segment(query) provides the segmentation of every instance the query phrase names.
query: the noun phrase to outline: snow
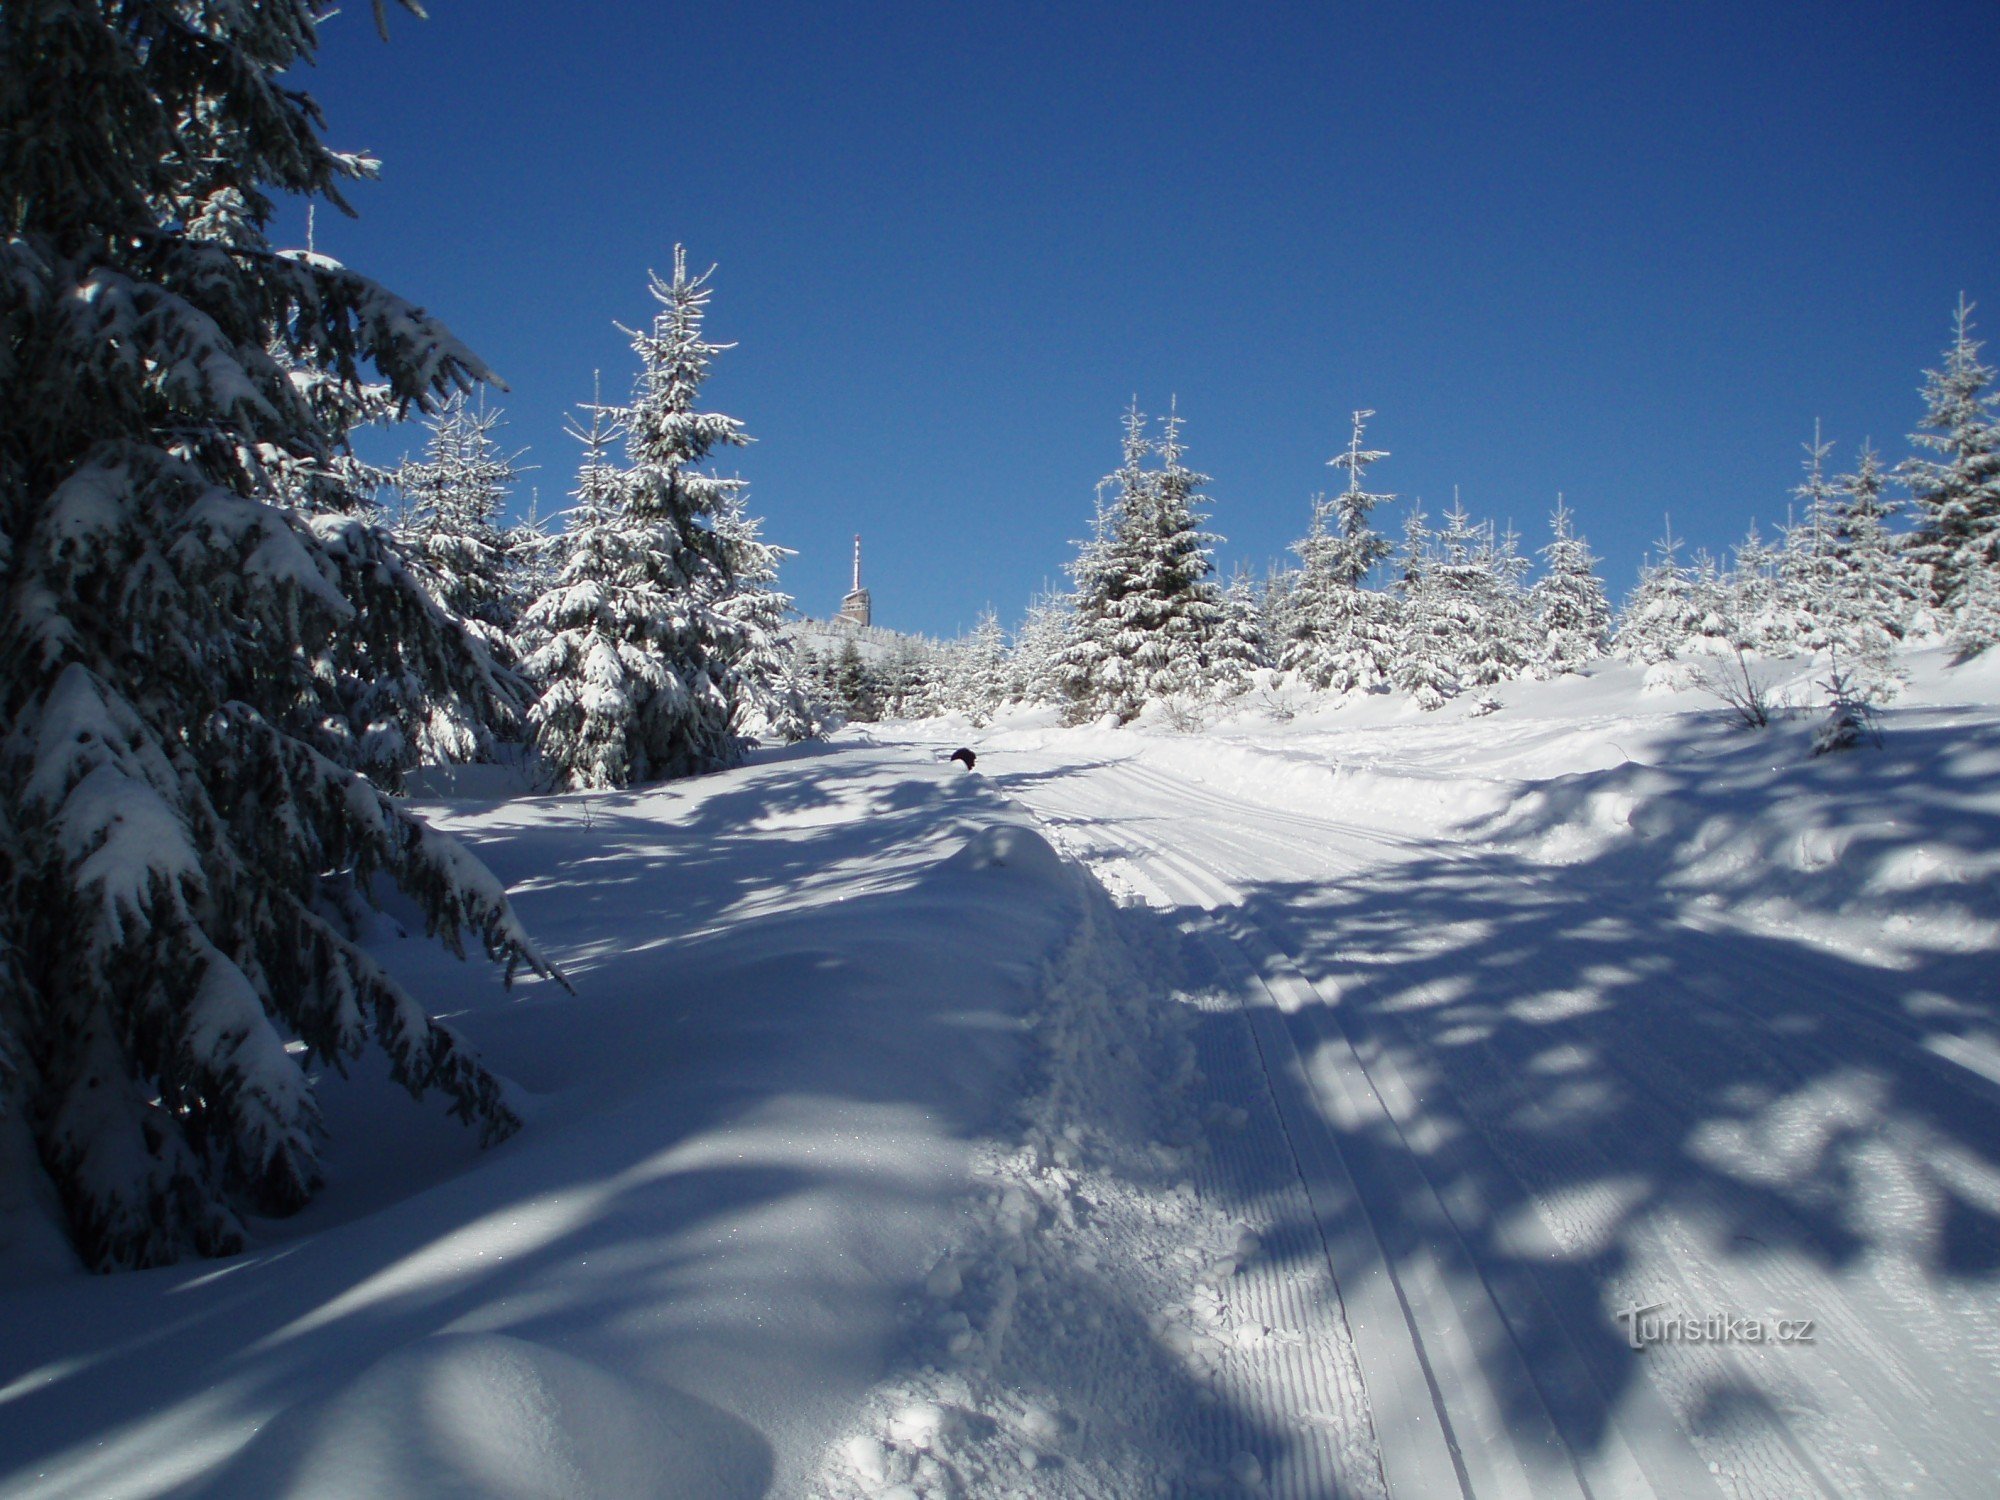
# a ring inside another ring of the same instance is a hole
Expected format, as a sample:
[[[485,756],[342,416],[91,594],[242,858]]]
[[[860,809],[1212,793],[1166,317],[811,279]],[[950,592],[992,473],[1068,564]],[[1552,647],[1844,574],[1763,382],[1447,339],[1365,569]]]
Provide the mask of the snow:
[[[16,1119],[0,1136],[0,1496],[809,1496],[846,1500],[1214,1494],[1231,1496],[1989,1494],[2000,1485],[2000,1034],[1991,975],[2000,938],[2000,663],[1912,652],[1879,746],[1813,758],[1811,713],[1747,731],[1701,692],[1648,690],[1643,666],[1612,662],[1420,714],[1402,695],[1309,696],[1270,676],[1194,734],[1167,719],[1060,729],[1049,713],[869,726],[718,774],[637,791],[544,795],[440,777],[420,810],[487,865],[574,992],[457,963],[393,908],[365,939],[371,954],[501,1075],[527,1129],[495,1150],[393,1087],[379,1057],[320,1080],[328,1187],[300,1216],[251,1224],[253,1249],[231,1260],[97,1279],[68,1268]],[[1628,1342],[1621,1309],[1815,1322],[1812,1343]],[[960,743],[979,752],[976,773],[941,759]]]

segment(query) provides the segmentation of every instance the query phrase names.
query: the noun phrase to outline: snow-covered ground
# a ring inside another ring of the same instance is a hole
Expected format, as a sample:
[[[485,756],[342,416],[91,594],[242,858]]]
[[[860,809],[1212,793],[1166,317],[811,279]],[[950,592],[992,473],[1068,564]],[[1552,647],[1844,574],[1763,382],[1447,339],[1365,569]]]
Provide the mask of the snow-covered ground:
[[[646,791],[432,805],[510,885],[525,921],[577,986],[502,988],[384,919],[373,945],[511,1081],[530,1129],[490,1153],[365,1069],[326,1084],[333,1145],[323,1198],[237,1259],[100,1280],[68,1267],[13,1123],[0,1123],[0,1496],[413,1496],[1842,1495],[2000,1494],[2000,662],[1953,668],[1919,655],[1877,747],[1813,760],[1807,718],[1745,732],[1697,693],[1645,693],[1627,668],[1503,690],[1500,713],[1422,715],[1388,697],[1335,706],[1255,695],[1207,730],[877,725],[728,774]],[[980,752],[970,776],[938,758],[960,742]]]

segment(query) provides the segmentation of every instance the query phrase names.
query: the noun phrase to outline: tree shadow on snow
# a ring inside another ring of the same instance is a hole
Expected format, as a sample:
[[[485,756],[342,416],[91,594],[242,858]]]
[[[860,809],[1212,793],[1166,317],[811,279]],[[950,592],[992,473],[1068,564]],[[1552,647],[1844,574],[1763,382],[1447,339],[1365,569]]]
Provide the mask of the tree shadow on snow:
[[[1700,810],[1656,826],[1651,848],[1618,844],[1566,868],[1451,845],[1345,879],[1248,884],[1216,920],[1265,935],[1313,991],[1278,1022],[1293,1050],[1265,1060],[1295,1076],[1369,1076],[1383,1109],[1319,1112],[1368,1209],[1352,1225],[1405,1267],[1419,1257],[1479,1277],[1507,1319],[1475,1331],[1480,1364],[1517,1433],[1553,1424],[1574,1455],[1596,1454],[1615,1441],[1608,1424],[1658,1355],[1631,1350],[1617,1310],[1657,1300],[1688,1316],[1751,1312],[1817,1319],[1817,1344],[1770,1354],[1770,1359],[1830,1362],[1850,1387],[1939,1391],[1938,1350],[1976,1351],[1993,1330],[2000,1246],[2000,1085],[1950,1058],[1955,1043],[1992,1048],[2000,1023],[1989,952],[1905,947],[1875,962],[1728,920],[1667,880],[1710,852]],[[1930,796],[1941,778],[1989,774],[1960,737],[1905,746],[1913,807],[1941,846],[1975,854],[1995,848],[1994,827],[1966,819],[1964,794]],[[1706,1367],[1689,1422],[1696,1434],[1761,1425],[1782,1437],[1784,1421],[1725,1353]],[[1868,859],[1881,782],[1833,766],[1818,801],[1825,827],[1843,827],[1849,858]],[[1188,973],[1212,988],[1269,1004],[1202,955],[1205,910],[1127,910],[1183,946]],[[1337,1281],[1362,1271],[1311,1224],[1280,1223],[1264,1253],[1305,1265],[1333,1251]],[[1206,1009],[1195,1017],[1196,1048],[1208,1057],[1242,1054],[1249,1041],[1243,1012]],[[1549,795],[1535,814],[1558,828],[1605,786],[1601,777]],[[1769,1287],[1764,1306],[1707,1306],[1705,1287]],[[1736,762],[1749,789],[1769,753],[1755,747]],[[1919,1303],[1877,1279],[1900,1274],[1926,1291]],[[1941,1407],[1927,1416],[1949,1435],[1953,1416]],[[1966,1328],[1963,1315],[1984,1306],[1985,1327]],[[1845,892],[1866,886],[1865,862]]]
[[[387,1209],[237,1258],[52,1289],[80,1312],[47,1349],[17,1345],[0,1376],[34,1368],[40,1383],[9,1394],[0,1469],[56,1468],[107,1489],[186,1437],[276,1418],[233,1457],[166,1492],[184,1496],[497,1493],[533,1478],[573,1494],[752,1496],[785,1481],[773,1436],[720,1408],[780,1369],[807,1421],[840,1421],[863,1386],[916,1358],[901,1322],[923,1299],[924,1253],[965,1193],[961,1159],[921,1144],[967,1142],[1010,1128],[995,1077],[1031,1065],[1021,1031],[989,993],[968,999],[964,974],[983,965],[1025,996],[1062,918],[1029,898],[1000,930],[963,886],[978,875],[943,863],[968,832],[1005,811],[987,787],[947,766],[931,781],[886,781],[869,765],[815,756],[746,771],[726,786],[672,786],[594,798],[587,822],[571,798],[526,799],[485,816],[473,844],[579,981],[574,997],[545,984],[513,994],[412,940],[391,958],[429,1006],[446,1008],[487,1062],[525,1088],[531,1126],[463,1171]],[[799,1276],[757,1282],[740,1228],[818,1203],[841,1206]],[[1145,1342],[1145,1310],[1120,1306],[1094,1286],[1103,1340]],[[1200,1391],[1162,1364],[1159,1402],[1191,1423],[1205,1407]],[[907,1137],[919,1143],[906,1164],[869,1156]],[[708,1136],[749,1143],[718,1158],[700,1145]]]

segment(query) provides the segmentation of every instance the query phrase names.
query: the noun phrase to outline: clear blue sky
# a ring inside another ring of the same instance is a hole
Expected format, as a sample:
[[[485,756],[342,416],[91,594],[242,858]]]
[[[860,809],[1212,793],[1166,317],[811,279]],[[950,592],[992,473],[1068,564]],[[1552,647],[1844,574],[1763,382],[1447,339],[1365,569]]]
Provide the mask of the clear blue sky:
[[[327,110],[331,141],[382,156],[383,180],[355,190],[358,221],[319,215],[319,247],[437,311],[503,375],[512,441],[530,446],[545,510],[573,485],[576,454],[560,425],[599,367],[621,395],[637,365],[613,323],[650,317],[644,276],[684,240],[697,264],[719,263],[710,331],[733,341],[708,390],[760,440],[737,461],[770,537],[799,550],[783,581],[812,614],[834,609],[859,530],[880,623],[948,635],[990,601],[1010,621],[1086,530],[1095,480],[1116,465],[1119,413],[1133,394],[1152,412],[1177,394],[1193,462],[1208,473],[1222,568],[1276,559],[1303,529],[1354,406],[1373,406],[1382,487],[1516,523],[1534,547],[1562,490],[1622,596],[1665,511],[1694,544],[1724,549],[1751,519],[1780,520],[1815,416],[1847,462],[1864,434],[1900,458],[1961,289],[2000,350],[2000,4],[1985,0],[1224,5],[605,3],[433,0],[430,21],[395,14],[386,46],[360,3],[329,24],[307,85]]]

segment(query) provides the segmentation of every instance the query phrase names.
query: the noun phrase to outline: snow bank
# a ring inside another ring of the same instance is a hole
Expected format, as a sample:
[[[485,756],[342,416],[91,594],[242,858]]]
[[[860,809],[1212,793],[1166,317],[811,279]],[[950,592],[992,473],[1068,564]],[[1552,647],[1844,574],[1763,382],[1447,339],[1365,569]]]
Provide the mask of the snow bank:
[[[747,1500],[764,1494],[770,1477],[770,1451],[748,1425],[687,1393],[662,1385],[643,1386],[543,1344],[496,1334],[455,1334],[423,1339],[380,1360],[334,1398],[286,1414],[240,1468],[241,1487],[284,1500],[612,1500]]]
[[[905,1347],[902,1316],[985,1202],[985,1164],[1039,1073],[1033,1034],[1047,972],[1082,916],[1082,883],[988,782],[908,751],[849,744],[767,757],[738,771],[638,791],[431,804],[426,815],[485,860],[577,992],[535,979],[513,988],[389,922],[375,924],[369,950],[504,1077],[530,1128],[502,1147],[481,1153],[434,1101],[412,1102],[369,1065],[318,1080],[332,1132],[324,1194],[292,1221],[258,1223],[246,1256],[131,1276],[90,1279],[48,1259],[10,1167],[7,1265],[36,1275],[0,1286],[0,1497],[536,1496],[798,1495]]]
[[[1019,878],[1061,887],[1076,879],[1074,872],[1066,870],[1059,855],[1040,835],[1027,828],[1009,825],[996,825],[981,830],[945,863],[945,868],[967,871],[1005,870]]]

